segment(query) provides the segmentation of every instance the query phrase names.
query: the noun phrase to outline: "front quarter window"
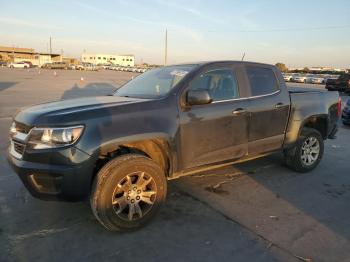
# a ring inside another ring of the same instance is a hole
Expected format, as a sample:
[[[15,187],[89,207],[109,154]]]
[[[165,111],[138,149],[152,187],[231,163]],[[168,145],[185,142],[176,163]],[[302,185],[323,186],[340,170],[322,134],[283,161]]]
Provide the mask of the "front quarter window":
[[[141,98],[159,98],[164,96],[191,71],[194,67],[194,65],[185,65],[183,66],[171,66],[160,68],[154,69],[140,75],[134,79],[130,81],[124,85],[116,91],[115,96],[121,96]]]

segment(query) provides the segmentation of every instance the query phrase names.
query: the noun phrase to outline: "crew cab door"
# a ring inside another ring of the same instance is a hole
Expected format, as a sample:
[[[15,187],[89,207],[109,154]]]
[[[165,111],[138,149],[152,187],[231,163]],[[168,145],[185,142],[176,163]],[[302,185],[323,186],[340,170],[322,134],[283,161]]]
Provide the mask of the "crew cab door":
[[[248,154],[253,155],[276,150],[281,148],[283,143],[288,119],[290,104],[290,98],[281,76],[280,75],[281,80],[277,78],[278,74],[273,67],[258,65],[246,65],[246,74],[250,88],[249,111],[250,112],[248,146]]]
[[[240,93],[238,79],[236,76],[236,68],[233,66],[216,66],[215,68],[204,70],[196,76],[190,82],[185,92],[185,96],[191,90],[207,90],[213,100],[210,104],[187,106],[180,110],[180,163],[181,169],[186,169],[227,160],[240,158],[247,154],[248,130],[248,114],[246,110],[246,102],[240,99]]]

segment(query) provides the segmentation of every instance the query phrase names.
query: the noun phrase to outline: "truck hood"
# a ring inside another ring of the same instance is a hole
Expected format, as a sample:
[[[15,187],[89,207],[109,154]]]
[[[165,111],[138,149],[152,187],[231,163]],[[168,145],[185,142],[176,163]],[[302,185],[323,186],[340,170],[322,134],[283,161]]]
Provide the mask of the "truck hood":
[[[66,115],[79,114],[89,111],[94,110],[109,110],[107,109],[123,105],[143,102],[144,101],[148,101],[147,99],[131,98],[127,97],[109,96],[100,96],[98,97],[91,97],[72,99],[65,100],[46,103],[31,106],[20,110],[15,117],[15,121],[21,123],[31,126],[37,124],[39,118],[42,119],[62,118]]]

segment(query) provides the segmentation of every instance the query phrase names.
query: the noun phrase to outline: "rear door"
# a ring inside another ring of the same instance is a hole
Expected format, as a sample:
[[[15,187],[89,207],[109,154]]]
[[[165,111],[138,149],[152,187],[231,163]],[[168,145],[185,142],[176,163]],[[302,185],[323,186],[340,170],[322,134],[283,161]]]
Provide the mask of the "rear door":
[[[288,119],[290,104],[289,94],[284,84],[281,87],[277,78],[278,74],[273,67],[261,65],[246,65],[246,74],[250,89],[249,110],[250,114],[249,125],[248,148],[248,154],[253,155],[271,151],[281,148],[283,142]]]
[[[234,66],[215,66],[215,68],[206,69],[198,74],[189,84],[188,88],[183,92],[188,92],[189,90],[204,89],[208,90],[213,100],[211,104],[193,106],[180,112],[180,143],[181,169],[186,169],[227,160],[241,158],[247,154],[248,130],[248,114],[245,108],[248,101],[239,99],[242,95],[237,76],[237,68]]]

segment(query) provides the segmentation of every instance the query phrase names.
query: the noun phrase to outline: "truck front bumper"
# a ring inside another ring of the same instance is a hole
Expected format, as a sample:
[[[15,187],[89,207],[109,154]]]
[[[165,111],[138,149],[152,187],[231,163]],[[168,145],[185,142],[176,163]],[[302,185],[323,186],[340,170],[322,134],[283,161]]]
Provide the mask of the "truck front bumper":
[[[77,149],[69,148],[58,151],[45,153],[45,157],[41,157],[37,154],[34,158],[29,154],[24,155],[25,159],[21,159],[17,158],[11,154],[11,149],[9,149],[8,160],[11,166],[18,175],[27,189],[34,197],[45,200],[53,200],[74,201],[83,200],[90,192],[91,181],[93,173],[93,165],[89,155]],[[38,159],[43,159],[39,163]],[[74,154],[71,153],[73,149]]]

